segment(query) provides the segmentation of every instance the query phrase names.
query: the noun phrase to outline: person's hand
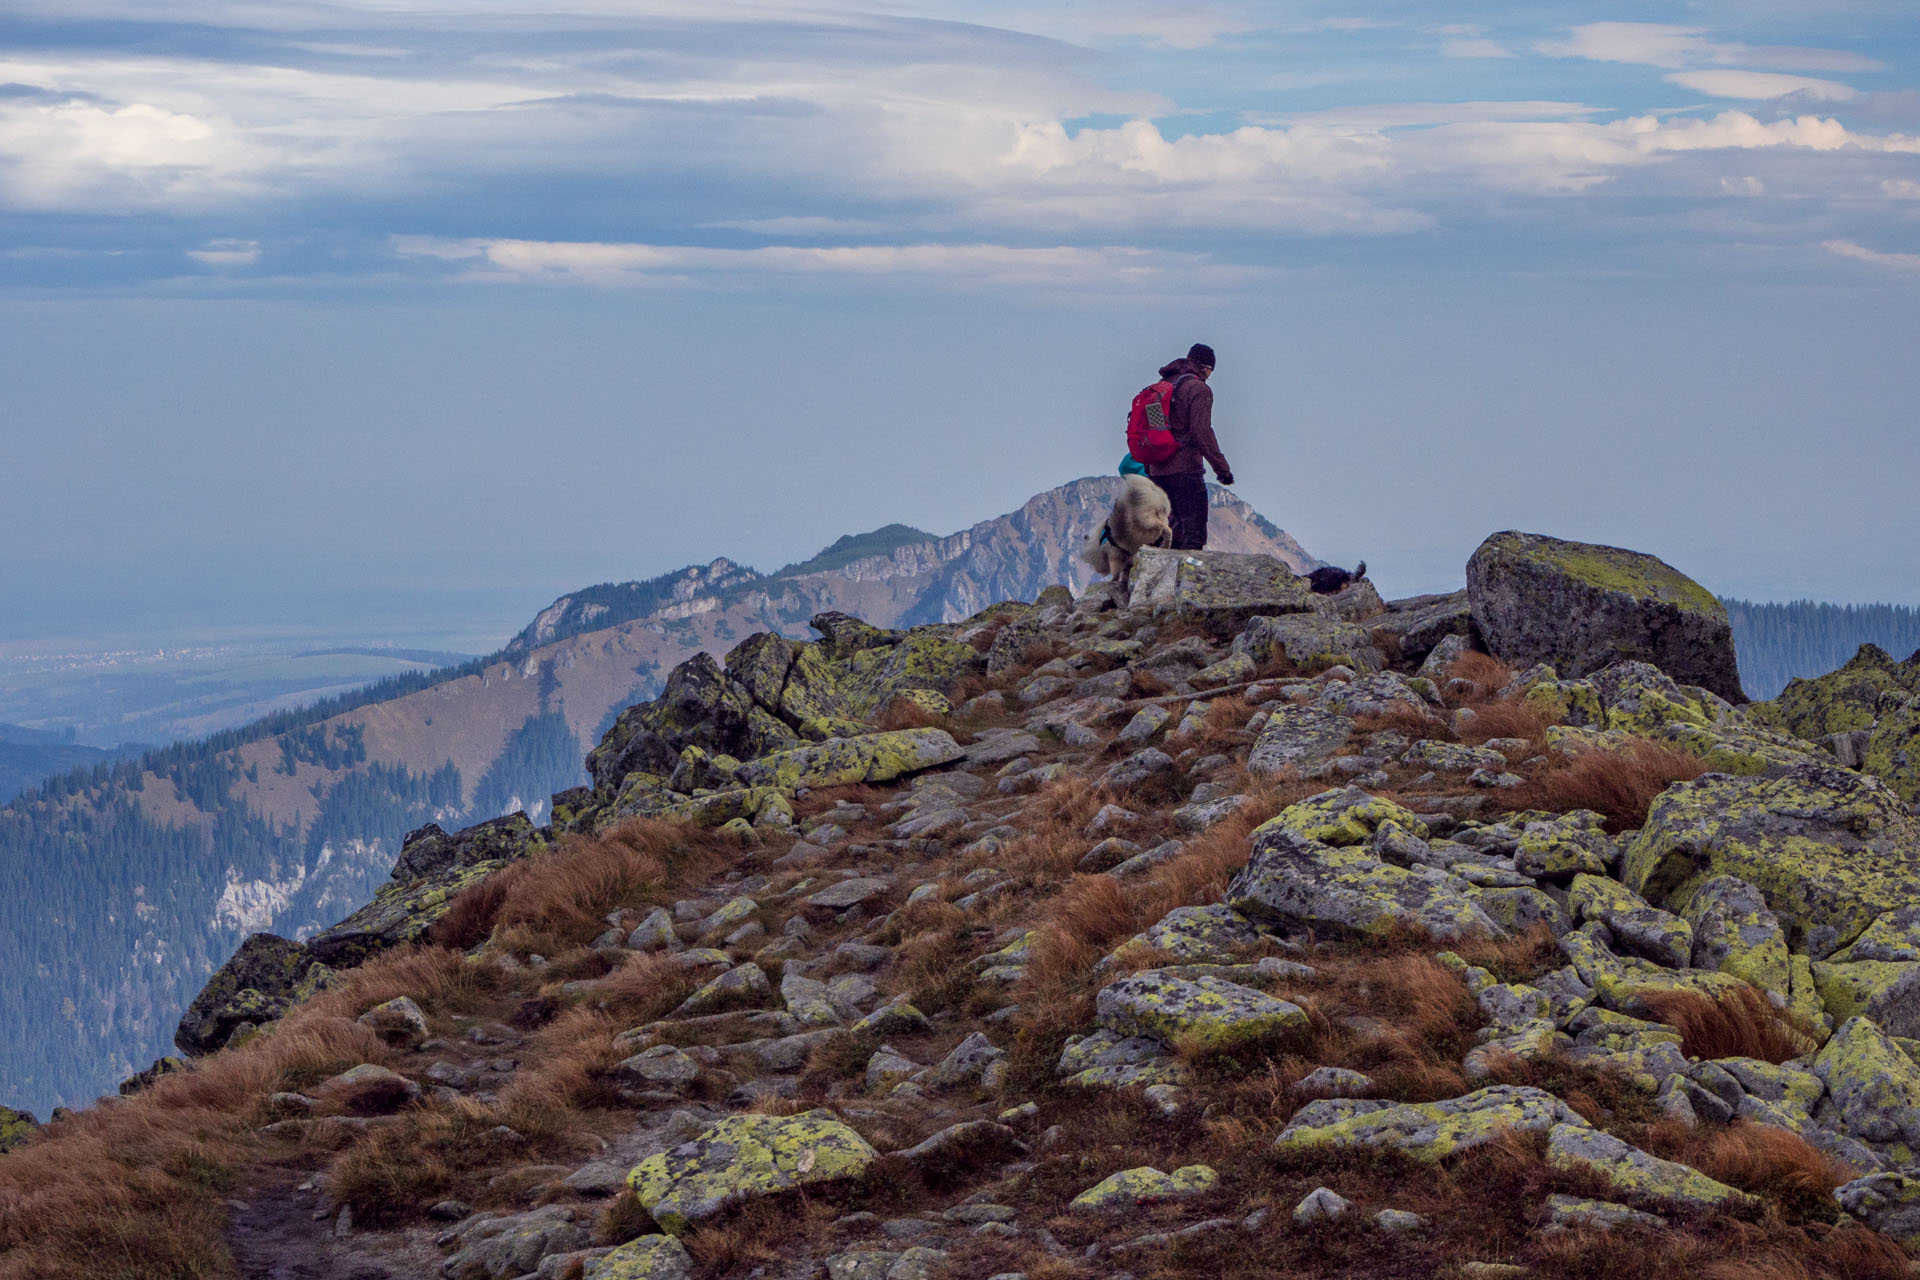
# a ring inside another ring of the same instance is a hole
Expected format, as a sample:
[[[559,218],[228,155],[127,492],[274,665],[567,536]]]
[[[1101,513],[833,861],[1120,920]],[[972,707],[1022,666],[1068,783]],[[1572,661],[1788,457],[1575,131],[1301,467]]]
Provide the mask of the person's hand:
[[[1230,486],[1234,484],[1234,479],[1233,475],[1230,471],[1218,476],[1219,483],[1225,486]]]

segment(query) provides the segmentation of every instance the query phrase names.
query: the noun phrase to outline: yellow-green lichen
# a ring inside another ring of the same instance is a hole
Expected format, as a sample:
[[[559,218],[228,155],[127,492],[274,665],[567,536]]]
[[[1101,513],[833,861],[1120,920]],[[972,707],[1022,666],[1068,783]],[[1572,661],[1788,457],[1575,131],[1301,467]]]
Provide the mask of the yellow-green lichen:
[[[697,1224],[747,1201],[811,1185],[859,1177],[877,1158],[877,1153],[859,1134],[826,1111],[816,1110],[789,1117],[740,1113],[727,1116],[693,1140],[646,1159],[632,1170],[627,1181],[643,1208],[668,1232],[681,1236]]]

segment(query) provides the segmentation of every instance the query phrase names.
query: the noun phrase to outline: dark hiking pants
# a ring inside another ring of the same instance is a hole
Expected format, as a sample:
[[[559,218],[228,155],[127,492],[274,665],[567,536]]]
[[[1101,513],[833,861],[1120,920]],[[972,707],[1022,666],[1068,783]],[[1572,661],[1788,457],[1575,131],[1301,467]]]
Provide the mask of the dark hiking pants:
[[[1204,549],[1207,539],[1208,497],[1204,471],[1152,477],[1168,496],[1170,502],[1174,549],[1187,550]]]

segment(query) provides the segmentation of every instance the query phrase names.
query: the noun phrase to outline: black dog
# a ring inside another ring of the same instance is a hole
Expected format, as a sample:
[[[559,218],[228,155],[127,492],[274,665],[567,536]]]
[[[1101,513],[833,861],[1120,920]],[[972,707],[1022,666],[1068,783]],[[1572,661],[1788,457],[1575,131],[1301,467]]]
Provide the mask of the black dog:
[[[1333,566],[1322,566],[1305,575],[1314,594],[1333,594],[1343,590],[1353,582],[1365,578],[1366,566],[1363,560],[1352,572]]]

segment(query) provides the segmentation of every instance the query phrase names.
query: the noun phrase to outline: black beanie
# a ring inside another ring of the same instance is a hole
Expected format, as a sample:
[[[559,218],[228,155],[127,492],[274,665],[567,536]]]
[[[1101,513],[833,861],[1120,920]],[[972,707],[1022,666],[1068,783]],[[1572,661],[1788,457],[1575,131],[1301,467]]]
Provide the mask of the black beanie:
[[[1197,364],[1210,369],[1216,367],[1215,353],[1211,346],[1201,343],[1196,343],[1189,350],[1187,358]]]

